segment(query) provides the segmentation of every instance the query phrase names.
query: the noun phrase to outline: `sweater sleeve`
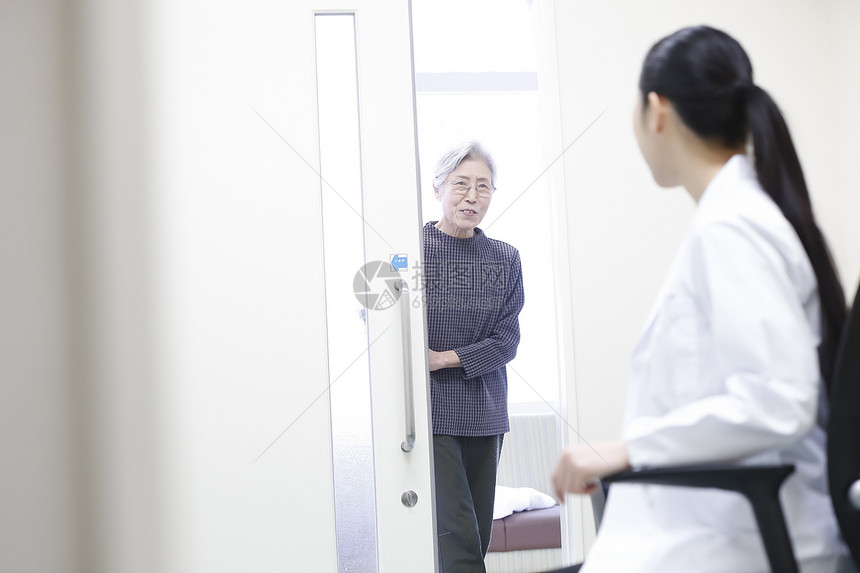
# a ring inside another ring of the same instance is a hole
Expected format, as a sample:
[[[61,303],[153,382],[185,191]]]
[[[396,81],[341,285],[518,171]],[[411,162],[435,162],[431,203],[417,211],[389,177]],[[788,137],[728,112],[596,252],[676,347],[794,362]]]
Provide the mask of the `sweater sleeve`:
[[[694,245],[692,259],[703,311],[712,330],[715,364],[722,382],[721,392],[681,405],[661,416],[645,416],[631,420],[624,432],[632,465],[636,466],[733,460],[768,450],[786,447],[810,430],[814,423],[817,404],[819,380],[816,339],[783,261],[767,241],[733,225],[719,224],[711,227]]]
[[[474,343],[454,349],[461,361],[465,374],[466,379],[474,378],[502,368],[515,357],[520,335],[518,316],[524,304],[524,298],[520,254],[516,252],[511,262],[510,279],[503,309],[493,332],[489,337]]]

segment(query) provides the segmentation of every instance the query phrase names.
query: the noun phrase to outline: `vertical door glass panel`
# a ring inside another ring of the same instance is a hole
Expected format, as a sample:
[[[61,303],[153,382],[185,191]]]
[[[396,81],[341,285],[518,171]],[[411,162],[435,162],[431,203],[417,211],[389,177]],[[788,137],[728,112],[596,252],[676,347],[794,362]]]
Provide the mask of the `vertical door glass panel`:
[[[330,395],[333,447],[334,487],[339,571],[354,573],[376,572],[377,568],[377,538],[374,485],[368,345],[365,308],[355,294],[353,284],[354,275],[364,264],[360,139],[359,129],[355,21],[354,14],[316,14],[315,29],[321,188],[324,236],[326,301]]]

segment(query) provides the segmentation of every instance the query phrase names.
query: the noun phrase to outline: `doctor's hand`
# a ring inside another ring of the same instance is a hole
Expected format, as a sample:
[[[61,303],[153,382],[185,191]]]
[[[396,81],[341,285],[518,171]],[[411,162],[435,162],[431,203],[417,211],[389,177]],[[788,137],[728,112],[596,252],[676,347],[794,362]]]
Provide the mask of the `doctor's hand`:
[[[565,493],[590,494],[595,490],[600,477],[630,468],[626,444],[622,441],[616,441],[597,444],[592,447],[587,445],[577,446],[566,448],[562,453],[553,474],[553,482],[557,498],[563,502]]]

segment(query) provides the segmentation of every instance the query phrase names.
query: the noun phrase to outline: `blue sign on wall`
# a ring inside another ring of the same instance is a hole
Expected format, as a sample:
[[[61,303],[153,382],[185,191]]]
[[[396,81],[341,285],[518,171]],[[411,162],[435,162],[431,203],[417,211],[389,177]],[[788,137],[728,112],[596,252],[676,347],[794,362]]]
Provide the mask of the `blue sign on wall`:
[[[392,254],[391,257],[391,261],[392,269],[396,271],[405,272],[408,270],[408,259],[407,254]]]

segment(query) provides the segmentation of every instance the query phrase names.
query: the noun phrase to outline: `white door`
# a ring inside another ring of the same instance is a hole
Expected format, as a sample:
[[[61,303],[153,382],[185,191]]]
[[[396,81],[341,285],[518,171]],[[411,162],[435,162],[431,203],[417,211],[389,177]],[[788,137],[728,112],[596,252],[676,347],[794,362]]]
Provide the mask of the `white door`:
[[[162,435],[166,505],[167,570],[184,572],[251,571],[434,571],[436,563],[424,315],[414,279],[421,248],[409,3],[398,0],[292,0],[285,2],[254,0],[242,4],[162,1],[151,8],[152,161],[158,192],[154,200],[157,315],[154,319],[164,413]]]

